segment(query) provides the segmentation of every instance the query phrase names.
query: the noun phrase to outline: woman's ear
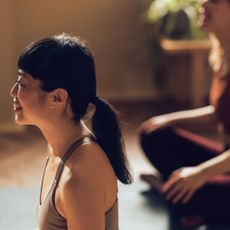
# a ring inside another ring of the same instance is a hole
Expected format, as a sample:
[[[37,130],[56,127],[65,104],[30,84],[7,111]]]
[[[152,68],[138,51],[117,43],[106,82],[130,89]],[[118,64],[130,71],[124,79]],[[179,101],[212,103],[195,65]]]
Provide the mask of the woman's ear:
[[[57,89],[56,89],[51,92],[50,91],[49,99],[50,97],[51,106],[54,107],[59,106],[57,105],[62,105],[66,106],[68,99],[68,94],[66,90],[61,88]]]

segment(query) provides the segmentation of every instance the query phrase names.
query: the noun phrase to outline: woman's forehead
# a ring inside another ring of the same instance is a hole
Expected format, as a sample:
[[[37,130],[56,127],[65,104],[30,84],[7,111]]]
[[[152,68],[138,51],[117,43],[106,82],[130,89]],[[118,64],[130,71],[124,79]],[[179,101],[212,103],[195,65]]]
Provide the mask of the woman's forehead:
[[[21,79],[30,83],[36,84],[39,83],[40,85],[40,81],[38,79],[34,79],[30,74],[20,69],[18,71],[18,77]]]
[[[30,74],[26,72],[21,69],[18,69],[18,76],[19,76],[23,78],[32,78]]]
[[[21,69],[19,69],[18,72],[18,77],[21,77],[22,79],[35,80],[30,74],[26,72]]]

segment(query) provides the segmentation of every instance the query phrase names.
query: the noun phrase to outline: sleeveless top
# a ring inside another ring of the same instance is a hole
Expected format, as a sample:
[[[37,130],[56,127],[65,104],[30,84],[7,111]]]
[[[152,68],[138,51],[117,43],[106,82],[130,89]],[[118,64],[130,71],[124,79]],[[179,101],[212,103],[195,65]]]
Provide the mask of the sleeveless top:
[[[67,224],[67,220],[57,211],[55,204],[55,193],[66,161],[79,146],[85,143],[92,142],[95,140],[91,137],[86,136],[80,139],[79,139],[72,144],[64,155],[60,162],[52,185],[47,195],[41,204],[41,196],[44,179],[45,172],[49,159],[47,159],[44,170],[41,185],[40,194],[40,198],[38,210],[38,224],[39,230],[68,230]],[[116,200],[114,204],[105,214],[105,230],[118,230],[118,201]]]
[[[223,76],[219,74],[214,74],[210,92],[210,104],[214,106],[217,117],[219,121],[219,130],[221,133],[223,137],[224,142],[229,145],[230,145],[230,71],[229,73],[224,76]]]

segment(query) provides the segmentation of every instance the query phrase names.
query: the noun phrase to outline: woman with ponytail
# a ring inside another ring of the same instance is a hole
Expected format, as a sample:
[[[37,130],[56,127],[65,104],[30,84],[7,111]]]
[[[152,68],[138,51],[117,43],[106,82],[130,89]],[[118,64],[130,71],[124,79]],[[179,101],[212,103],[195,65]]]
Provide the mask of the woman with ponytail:
[[[48,152],[41,185],[38,213],[38,222],[39,230],[118,230],[118,212],[117,179],[126,184],[131,183],[132,178],[127,167],[127,162],[118,117],[109,103],[99,97],[96,90],[96,77],[93,56],[86,44],[82,39],[64,34],[44,38],[28,45],[20,56],[18,62],[18,78],[10,92],[13,99],[16,124],[25,125],[35,125],[40,129],[48,143]],[[83,119],[86,114],[90,104],[94,104],[95,110],[92,120],[92,131],[84,124]]]

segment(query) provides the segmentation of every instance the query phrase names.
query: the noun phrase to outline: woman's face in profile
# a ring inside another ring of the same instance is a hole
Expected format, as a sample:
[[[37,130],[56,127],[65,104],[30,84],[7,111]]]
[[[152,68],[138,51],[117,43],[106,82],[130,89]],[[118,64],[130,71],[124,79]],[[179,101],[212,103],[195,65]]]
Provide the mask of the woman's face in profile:
[[[230,23],[230,0],[200,0],[201,7],[200,11],[199,24],[202,29],[208,32],[215,33],[224,32],[228,32]]]
[[[33,79],[30,75],[25,72],[21,70],[19,70],[18,74],[18,78],[16,82],[13,86],[11,90],[10,94],[13,98],[13,108],[15,116],[15,119],[16,123],[21,124],[32,124],[36,125],[36,123],[38,123],[41,118],[44,118],[47,105],[46,107],[45,105],[46,97],[47,93],[43,91],[40,87],[40,83],[39,80],[37,80]]]

